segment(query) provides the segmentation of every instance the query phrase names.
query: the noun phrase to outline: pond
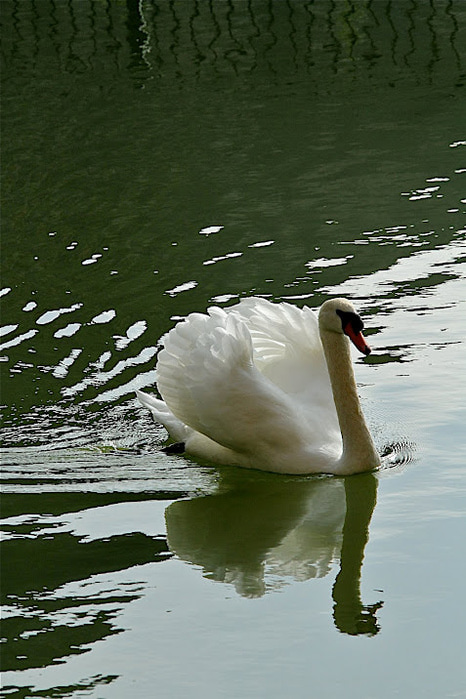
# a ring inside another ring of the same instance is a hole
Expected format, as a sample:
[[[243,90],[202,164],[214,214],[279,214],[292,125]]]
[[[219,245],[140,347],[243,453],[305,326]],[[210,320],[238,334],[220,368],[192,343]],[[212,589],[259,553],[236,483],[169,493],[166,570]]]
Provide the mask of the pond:
[[[16,699],[34,697],[248,697],[453,697],[466,696],[464,613],[466,477],[464,320],[466,316],[465,131],[466,7],[461,0],[244,2],[28,1],[2,0],[2,256],[0,366],[2,373],[2,659],[4,695]],[[328,297],[349,297],[363,318],[373,354],[353,357],[361,402],[383,462],[378,472],[349,477],[287,476],[213,465],[161,451],[167,434],[136,401],[135,389],[155,390],[155,362],[163,335],[180,319],[216,304],[224,308],[250,295],[317,309]]]

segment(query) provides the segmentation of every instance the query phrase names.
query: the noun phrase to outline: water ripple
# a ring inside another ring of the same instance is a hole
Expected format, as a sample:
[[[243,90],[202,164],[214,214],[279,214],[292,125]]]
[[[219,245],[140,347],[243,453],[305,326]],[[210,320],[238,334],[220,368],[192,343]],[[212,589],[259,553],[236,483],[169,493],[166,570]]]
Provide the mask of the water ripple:
[[[83,393],[87,387],[92,386],[104,385],[128,368],[143,364],[151,360],[157,352],[157,347],[153,346],[149,346],[142,349],[137,356],[118,361],[116,365],[110,370],[106,372],[102,371],[96,371],[81,381],[70,387],[62,388],[62,395],[68,398],[76,396],[79,393]],[[108,353],[105,353],[101,359],[105,358],[105,360],[109,359]]]
[[[381,470],[404,467],[412,463],[416,460],[416,444],[406,439],[401,441],[395,442],[385,445],[383,452],[381,454]]]

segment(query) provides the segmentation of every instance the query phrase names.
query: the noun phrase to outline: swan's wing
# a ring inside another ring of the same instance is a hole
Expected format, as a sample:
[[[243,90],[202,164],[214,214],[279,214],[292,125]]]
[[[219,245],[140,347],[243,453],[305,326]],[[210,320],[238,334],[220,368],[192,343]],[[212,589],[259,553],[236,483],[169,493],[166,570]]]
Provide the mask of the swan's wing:
[[[234,313],[245,321],[254,339],[255,349],[261,354],[273,357],[272,347],[278,348],[285,345],[291,353],[312,352],[322,353],[322,347],[319,332],[317,317],[311,309],[305,306],[301,309],[285,302],[274,304],[262,298],[252,297],[241,301],[235,306],[225,309],[227,313]],[[221,309],[211,309],[212,312],[218,311],[222,312]]]
[[[285,444],[303,439],[305,428],[300,412],[282,390],[262,375],[253,363],[253,348],[251,335],[244,321],[234,313],[227,313],[219,309],[210,309],[209,315],[193,314],[170,331],[165,340],[165,347],[159,354],[157,366],[157,380],[158,388],[170,410],[179,420],[224,446],[238,452],[250,453],[258,448],[262,451],[281,447]]]
[[[308,443],[316,447],[330,443],[338,445],[340,439],[337,418],[315,316],[310,309],[301,310],[287,304],[272,304],[262,299],[251,299],[229,309],[210,308],[207,315],[193,314],[173,328],[166,337],[165,348],[159,355],[157,367],[157,382],[159,390],[172,413],[184,423],[226,447],[238,452],[247,452],[253,449],[283,449],[283,445]]]
[[[322,441],[340,441],[340,431],[330,381],[319,332],[317,316],[311,309],[305,306],[301,309],[287,303],[274,304],[259,298],[250,298],[242,301],[230,311],[235,313],[245,321],[250,331],[254,349],[254,362],[263,375],[279,387],[300,406],[306,417],[311,433],[321,433]]]

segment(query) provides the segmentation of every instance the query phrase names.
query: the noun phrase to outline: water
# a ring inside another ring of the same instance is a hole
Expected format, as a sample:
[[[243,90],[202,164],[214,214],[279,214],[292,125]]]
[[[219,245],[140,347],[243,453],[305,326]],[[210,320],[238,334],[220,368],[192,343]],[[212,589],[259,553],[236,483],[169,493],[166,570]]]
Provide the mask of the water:
[[[466,9],[461,2],[333,2],[35,3],[2,1],[3,198],[2,229],[2,483],[3,692],[10,697],[261,696],[454,697],[465,696],[463,576],[466,446],[464,441],[465,163],[464,97]],[[374,353],[364,360],[353,357],[363,405],[384,461],[380,472],[347,479],[284,477],[209,466],[160,452],[165,435],[135,403],[134,389],[153,385],[158,340],[178,319],[215,303],[226,305],[253,294],[317,307],[331,295],[347,295],[362,313]]]

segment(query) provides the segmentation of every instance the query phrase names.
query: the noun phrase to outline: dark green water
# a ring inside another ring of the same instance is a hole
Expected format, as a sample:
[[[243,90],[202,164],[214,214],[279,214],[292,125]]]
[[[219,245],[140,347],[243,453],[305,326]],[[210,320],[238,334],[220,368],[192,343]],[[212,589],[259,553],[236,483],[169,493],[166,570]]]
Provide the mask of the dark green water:
[[[2,0],[2,273],[1,290],[2,517],[3,686],[7,697],[285,697],[456,697],[465,692],[463,638],[465,470],[464,403],[466,60],[466,5],[460,0],[365,0],[161,2]],[[380,473],[351,479],[287,478],[204,466],[159,451],[165,435],[135,403],[134,389],[153,385],[158,339],[182,316],[253,295],[318,307],[328,296],[348,295],[363,315],[374,353],[355,367],[363,405],[385,462]]]

